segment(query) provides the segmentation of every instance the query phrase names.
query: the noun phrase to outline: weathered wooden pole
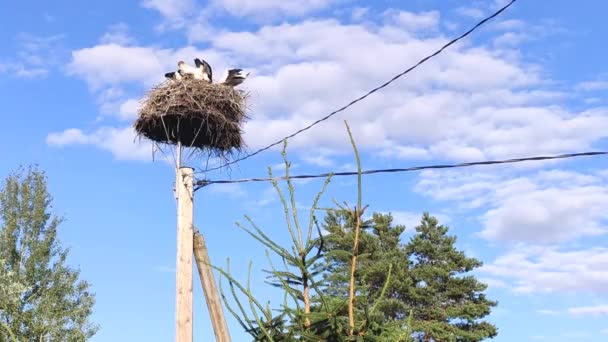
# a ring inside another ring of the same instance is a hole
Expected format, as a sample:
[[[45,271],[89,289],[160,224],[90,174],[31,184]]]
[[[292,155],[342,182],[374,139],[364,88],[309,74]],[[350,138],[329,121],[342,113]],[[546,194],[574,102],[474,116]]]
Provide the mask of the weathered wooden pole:
[[[229,342],[231,341],[220,298],[219,293],[217,289],[208,254],[207,249],[203,235],[199,231],[195,231],[194,236],[194,254],[200,279],[203,289],[206,302],[217,342]]]
[[[193,214],[193,169],[189,167],[183,167],[179,166],[179,159],[176,178],[177,216],[177,253],[176,276],[176,342],[192,342],[193,338],[193,293],[192,289],[193,285]],[[177,148],[181,150],[181,146]]]

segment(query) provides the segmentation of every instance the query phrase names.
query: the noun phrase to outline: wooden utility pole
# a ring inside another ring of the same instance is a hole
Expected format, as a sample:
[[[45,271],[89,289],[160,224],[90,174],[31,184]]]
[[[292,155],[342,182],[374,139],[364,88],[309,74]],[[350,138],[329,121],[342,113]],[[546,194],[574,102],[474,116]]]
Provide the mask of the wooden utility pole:
[[[210,266],[210,262],[204,238],[200,232],[196,231],[194,234],[194,254],[201,283],[203,288],[206,301],[213,327],[215,336],[217,342],[229,342],[231,341],[227,325],[220,300],[219,294],[217,290],[213,272]]]
[[[192,290],[193,284],[193,267],[192,263],[193,255],[193,169],[188,167],[181,167],[179,157],[176,175],[177,219],[177,254],[176,277],[176,342],[192,342],[193,338],[193,322],[192,318],[193,310],[193,294]],[[177,149],[181,151],[181,146]]]

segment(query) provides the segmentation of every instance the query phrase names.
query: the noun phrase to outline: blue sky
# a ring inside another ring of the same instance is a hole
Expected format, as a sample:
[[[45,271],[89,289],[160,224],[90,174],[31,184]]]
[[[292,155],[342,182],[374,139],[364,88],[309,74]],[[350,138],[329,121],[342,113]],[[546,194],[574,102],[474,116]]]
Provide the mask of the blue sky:
[[[42,3],[30,1],[0,3],[0,83],[4,129],[0,139],[0,177],[22,164],[38,163],[48,174],[56,213],[67,217],[59,238],[71,251],[70,263],[81,268],[83,277],[91,282],[97,295],[94,319],[102,327],[93,341],[165,341],[173,339],[174,323],[175,204],[172,192],[173,170],[148,144],[134,142],[131,127],[141,95],[181,59],[205,58],[212,65],[218,78],[230,67],[243,67],[253,72],[243,87],[252,93],[245,139],[252,151],[306,125],[392,77],[496,9],[505,1],[416,0],[407,2],[332,0],[289,1],[216,0],[204,3],[193,0],[94,1]],[[606,49],[602,43],[608,33],[604,15],[608,5],[600,1],[521,1],[458,45],[358,105],[290,141],[289,155],[295,174],[354,169],[343,119],[352,126],[366,169],[514,157],[607,149],[608,126]],[[561,161],[364,177],[364,201],[376,212],[390,212],[411,231],[424,210],[438,216],[458,237],[458,246],[485,263],[476,273],[490,285],[487,296],[500,302],[489,319],[500,328],[496,341],[599,341],[608,337],[608,251],[607,247],[608,162],[603,157]],[[255,273],[252,282],[257,297],[276,300],[258,270],[267,266],[263,250],[233,223],[248,214],[267,232],[285,242],[286,233],[277,199],[269,184],[213,185],[196,193],[195,221],[206,237],[212,261],[221,264],[229,256],[236,276],[245,280],[247,263],[253,260]],[[231,171],[208,174],[212,178],[264,176],[269,165],[281,172],[279,150],[274,149],[236,165]],[[210,340],[212,333],[202,295],[195,277],[195,339]],[[355,200],[354,178],[335,178],[322,202]],[[309,206],[322,181],[297,182],[298,204],[303,208]],[[244,338],[234,320],[229,318],[235,342]],[[191,159],[191,166],[201,167],[204,161]]]

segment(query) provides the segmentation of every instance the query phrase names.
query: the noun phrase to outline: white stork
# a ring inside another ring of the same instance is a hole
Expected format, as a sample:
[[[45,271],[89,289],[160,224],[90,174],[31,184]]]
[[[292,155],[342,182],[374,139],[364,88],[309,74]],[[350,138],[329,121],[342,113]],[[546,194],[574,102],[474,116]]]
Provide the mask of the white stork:
[[[164,76],[168,79],[170,79],[174,81],[179,80],[180,80],[183,78],[181,70],[179,70],[175,72],[170,72],[165,74]]]
[[[204,60],[200,60],[199,58],[195,58],[194,63],[195,61],[196,68],[200,70],[201,73],[202,71],[203,79],[208,82],[212,84],[212,69],[210,65]]]
[[[221,84],[224,85],[234,87],[244,82],[244,80],[248,77],[250,73],[249,72],[245,74],[244,74],[242,69],[230,69],[226,78]]]
[[[187,64],[183,61],[179,61],[178,64],[179,72],[181,72],[182,76],[189,75],[190,75],[195,79],[203,80],[204,78],[203,74],[202,69],[196,68],[191,66]]]

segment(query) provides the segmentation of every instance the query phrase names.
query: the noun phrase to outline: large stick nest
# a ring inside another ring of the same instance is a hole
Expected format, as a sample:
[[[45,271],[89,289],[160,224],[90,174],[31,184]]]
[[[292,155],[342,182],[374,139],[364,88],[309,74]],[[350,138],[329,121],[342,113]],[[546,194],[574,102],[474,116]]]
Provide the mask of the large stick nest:
[[[192,147],[220,156],[224,156],[235,150],[240,151],[244,146],[242,135],[241,125],[247,118],[245,113],[248,94],[230,87],[216,84],[210,84],[203,81],[190,78],[185,78],[178,81],[169,80],[151,89],[143,100],[138,117],[134,124],[135,129],[140,135],[159,143],[175,144],[179,142],[185,147]]]

